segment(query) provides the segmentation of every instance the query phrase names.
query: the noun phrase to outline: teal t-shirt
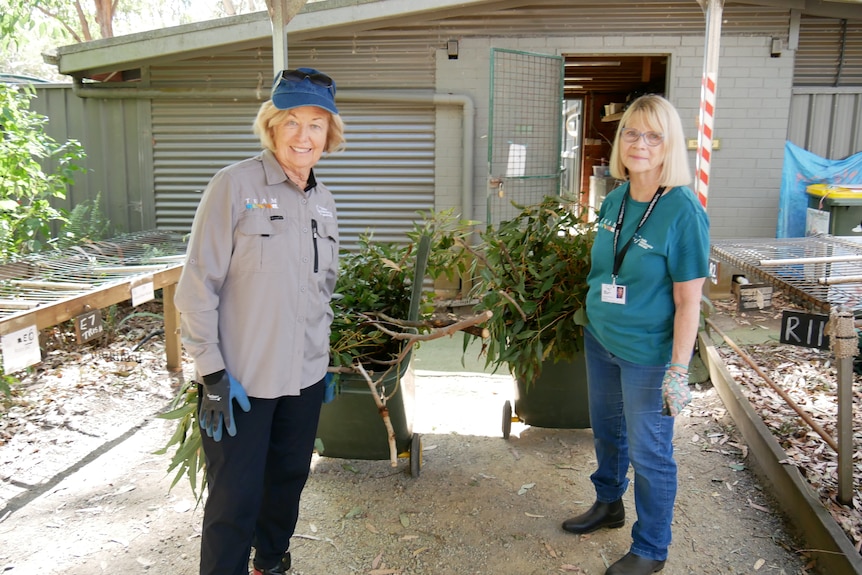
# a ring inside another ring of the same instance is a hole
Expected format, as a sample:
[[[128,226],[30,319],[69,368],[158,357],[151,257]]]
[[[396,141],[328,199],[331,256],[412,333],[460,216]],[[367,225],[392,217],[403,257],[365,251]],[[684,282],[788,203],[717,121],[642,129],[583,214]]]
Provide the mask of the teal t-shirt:
[[[635,230],[650,203],[633,201],[628,194],[628,183],[607,194],[599,212],[597,234],[592,248],[586,307],[589,330],[608,351],[627,361],[643,365],[662,365],[671,360],[674,315],[673,284],[708,276],[709,238],[709,221],[705,210],[689,187],[674,187],[660,198],[651,214],[635,236]],[[615,285],[626,287],[625,304],[602,302],[602,284],[611,284],[614,261],[613,245],[615,229],[621,202],[627,201],[622,229],[618,242],[618,252],[631,237],[632,241],[622,262]]]

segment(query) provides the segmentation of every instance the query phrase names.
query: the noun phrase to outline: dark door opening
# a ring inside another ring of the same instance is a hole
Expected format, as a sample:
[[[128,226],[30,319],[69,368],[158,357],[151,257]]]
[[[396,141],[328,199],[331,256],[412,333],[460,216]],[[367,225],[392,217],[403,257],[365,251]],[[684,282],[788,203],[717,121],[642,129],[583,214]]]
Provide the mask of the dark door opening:
[[[616,183],[608,174],[605,168],[609,161],[612,143],[620,117],[628,104],[639,96],[648,93],[666,94],[667,73],[670,56],[666,54],[594,54],[590,55],[564,55],[564,110],[578,111],[580,117],[564,122],[564,142],[570,142],[569,158],[562,158],[569,161],[568,192],[574,195],[580,194],[582,202],[596,211],[605,195]],[[572,155],[577,155],[578,168],[572,162]],[[577,154],[572,154],[571,145],[576,146]],[[580,133],[571,134],[575,127]]]

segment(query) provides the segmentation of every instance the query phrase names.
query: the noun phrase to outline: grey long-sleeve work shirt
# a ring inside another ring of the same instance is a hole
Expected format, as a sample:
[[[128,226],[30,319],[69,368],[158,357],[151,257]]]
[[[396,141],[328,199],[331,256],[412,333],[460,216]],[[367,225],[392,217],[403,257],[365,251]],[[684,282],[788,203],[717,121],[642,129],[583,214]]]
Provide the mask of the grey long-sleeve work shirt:
[[[311,175],[312,187],[302,191],[288,179],[272,153],[267,151],[220,170],[208,184],[195,215],[185,263],[174,300],[181,315],[182,340],[201,376],[225,369],[241,383],[249,396],[266,399],[295,394],[323,378],[329,361],[329,335],[333,314],[330,304],[337,273],[339,243],[335,202],[329,190]]]

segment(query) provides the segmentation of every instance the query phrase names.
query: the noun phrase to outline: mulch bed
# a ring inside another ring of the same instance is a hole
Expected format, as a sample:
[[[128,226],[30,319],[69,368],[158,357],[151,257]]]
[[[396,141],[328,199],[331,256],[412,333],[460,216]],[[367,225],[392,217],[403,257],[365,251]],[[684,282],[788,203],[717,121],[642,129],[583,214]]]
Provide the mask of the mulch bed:
[[[842,505],[837,501],[838,487],[838,455],[827,443],[776,391],[754,368],[729,346],[721,345],[716,348],[731,374],[755,410],[786,452],[787,462],[796,466],[807,480],[823,505],[845,532],[858,552],[862,546],[862,455],[857,449],[862,439],[862,413],[858,407],[862,396],[859,390],[862,378],[854,373],[853,395],[854,491],[851,505]],[[832,438],[837,438],[837,377],[836,360],[830,351],[781,344],[777,340],[759,344],[736,344],[748,355],[764,374]],[[783,310],[797,308],[777,293],[773,298],[773,309],[746,313],[737,311],[735,302],[713,302],[717,314],[733,317],[739,324],[756,326],[765,320],[780,320]]]

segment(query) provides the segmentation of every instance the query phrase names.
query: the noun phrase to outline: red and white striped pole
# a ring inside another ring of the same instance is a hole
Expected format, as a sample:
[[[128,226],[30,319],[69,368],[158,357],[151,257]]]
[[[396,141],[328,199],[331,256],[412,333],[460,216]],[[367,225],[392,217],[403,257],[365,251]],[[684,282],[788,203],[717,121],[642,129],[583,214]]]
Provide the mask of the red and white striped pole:
[[[710,179],[710,167],[713,148],[714,122],[718,68],[723,0],[705,0],[707,4],[704,8],[706,19],[706,42],[704,58],[704,69],[701,90],[701,98],[698,122],[698,140],[697,144],[695,185],[698,198],[701,204],[706,207],[707,203]]]
[[[711,156],[712,152],[715,102],[715,92],[716,82],[714,76],[708,74],[702,79],[701,98],[699,117],[698,143],[696,161],[696,193],[701,204],[706,208],[708,195]]]

